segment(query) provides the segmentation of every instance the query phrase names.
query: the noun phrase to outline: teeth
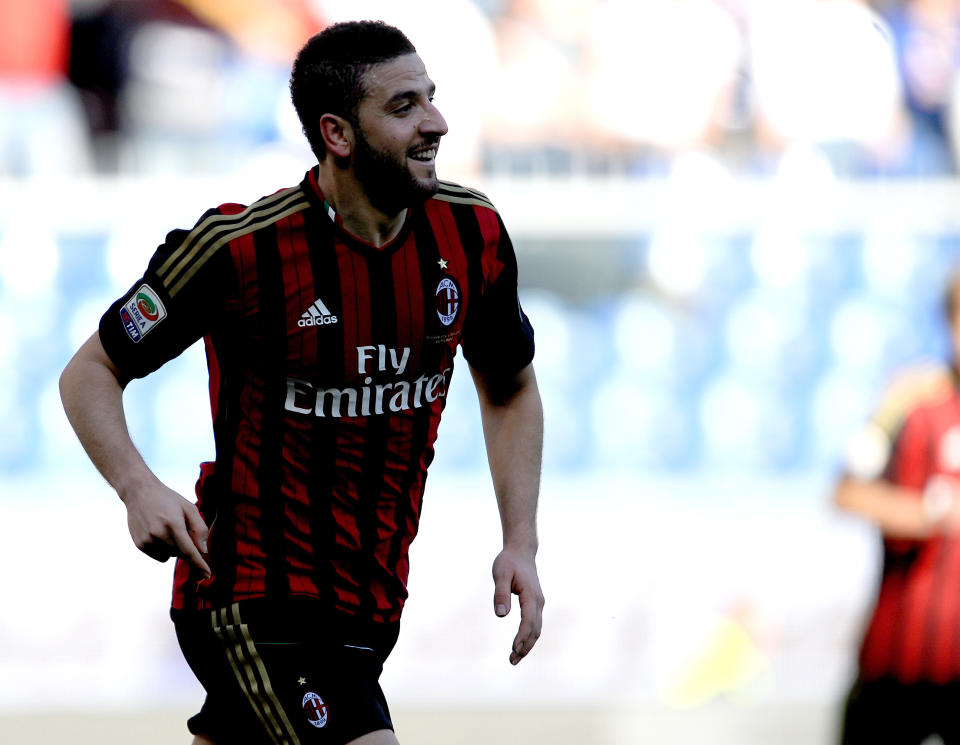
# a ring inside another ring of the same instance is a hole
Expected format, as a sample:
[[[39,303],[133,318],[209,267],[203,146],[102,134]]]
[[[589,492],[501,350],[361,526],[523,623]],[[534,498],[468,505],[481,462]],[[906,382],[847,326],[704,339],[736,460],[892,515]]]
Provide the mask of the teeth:
[[[419,160],[430,160],[434,158],[436,154],[436,149],[435,148],[416,153],[411,155],[412,158]]]

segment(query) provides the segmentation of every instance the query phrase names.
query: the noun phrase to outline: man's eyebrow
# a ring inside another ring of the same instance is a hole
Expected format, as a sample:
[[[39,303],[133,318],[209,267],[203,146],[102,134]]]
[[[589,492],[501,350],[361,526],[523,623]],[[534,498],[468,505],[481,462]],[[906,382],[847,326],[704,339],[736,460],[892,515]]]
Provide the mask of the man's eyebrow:
[[[421,92],[420,90],[405,90],[397,93],[390,97],[386,103],[389,105],[405,100],[412,100],[417,98]],[[436,91],[436,84],[431,84],[428,89],[427,97],[432,97]]]

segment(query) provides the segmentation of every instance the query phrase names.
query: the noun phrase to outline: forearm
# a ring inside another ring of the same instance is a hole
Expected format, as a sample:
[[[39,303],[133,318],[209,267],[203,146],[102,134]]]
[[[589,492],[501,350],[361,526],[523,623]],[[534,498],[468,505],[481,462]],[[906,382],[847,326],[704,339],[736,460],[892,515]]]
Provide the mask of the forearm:
[[[156,478],[146,465],[131,439],[126,425],[122,400],[123,389],[113,366],[95,334],[77,353],[60,376],[60,393],[66,414],[84,449],[98,470],[121,497],[139,487],[156,482]]]
[[[866,481],[847,478],[836,487],[833,499],[835,505],[841,509],[869,520],[878,526],[884,534],[894,538],[921,539],[929,537],[936,529],[936,522],[931,520],[920,494],[914,491],[881,481]]]
[[[484,436],[493,483],[498,503],[503,531],[504,546],[536,552],[537,544],[536,517],[542,456],[543,426],[543,409],[532,367],[527,367],[505,388],[485,386],[478,380]]]

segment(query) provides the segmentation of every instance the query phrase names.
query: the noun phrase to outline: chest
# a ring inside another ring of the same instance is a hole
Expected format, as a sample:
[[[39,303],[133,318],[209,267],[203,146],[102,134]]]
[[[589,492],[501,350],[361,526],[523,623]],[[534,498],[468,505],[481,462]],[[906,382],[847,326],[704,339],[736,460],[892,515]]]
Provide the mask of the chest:
[[[960,477],[960,401],[950,398],[927,407],[916,414],[918,420],[915,426],[904,431],[903,436],[905,440],[900,448],[903,453],[906,466],[913,465],[915,470],[924,472],[925,479],[935,475],[950,475]]]
[[[471,274],[466,254],[411,234],[387,252],[362,251],[328,236],[318,238],[292,230],[287,236],[276,235],[276,242],[251,246],[253,255],[242,256],[238,272],[240,344],[246,346],[255,364],[322,385],[346,385],[403,379],[435,374],[452,365],[470,303]]]

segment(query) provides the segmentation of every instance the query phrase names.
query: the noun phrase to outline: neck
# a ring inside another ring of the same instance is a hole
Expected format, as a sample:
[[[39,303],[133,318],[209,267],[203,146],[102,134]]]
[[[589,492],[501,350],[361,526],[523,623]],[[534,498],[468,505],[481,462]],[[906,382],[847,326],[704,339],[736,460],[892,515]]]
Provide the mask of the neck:
[[[396,237],[402,228],[407,210],[403,208],[395,214],[388,214],[375,207],[362,187],[350,171],[339,170],[328,158],[321,162],[318,175],[318,183],[325,199],[331,204],[346,230],[365,242],[378,248],[384,246]]]

